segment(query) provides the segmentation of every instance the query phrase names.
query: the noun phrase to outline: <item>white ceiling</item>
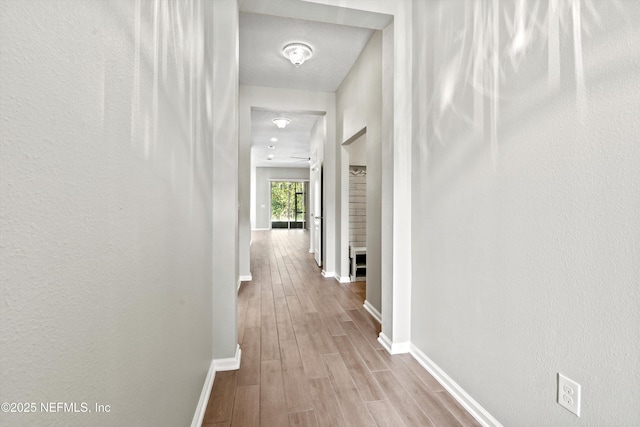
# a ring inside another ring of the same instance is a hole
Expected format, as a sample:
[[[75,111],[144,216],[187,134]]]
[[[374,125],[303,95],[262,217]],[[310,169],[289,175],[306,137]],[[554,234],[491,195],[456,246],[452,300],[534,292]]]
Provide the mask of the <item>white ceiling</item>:
[[[251,113],[252,127],[252,160],[256,166],[283,167],[309,167],[309,160],[310,154],[309,150],[310,132],[317,120],[322,119],[322,115],[318,114],[287,112],[276,112],[265,110],[259,110],[253,109]],[[284,129],[279,129],[272,122],[273,118],[281,115],[291,119],[291,123]],[[270,138],[277,138],[277,142],[272,142]],[[275,146],[274,150],[267,147],[271,145]],[[273,155],[273,159],[269,160],[268,155]]]
[[[345,77],[373,33],[373,29],[254,13],[240,12],[240,58],[240,84],[283,88],[335,92]],[[268,106],[259,110],[252,110],[252,162],[255,166],[308,167],[308,162],[290,157],[309,157],[309,143],[310,133],[319,115],[291,111],[269,110]],[[314,52],[313,58],[296,68],[282,54],[282,48],[290,42],[303,42],[311,46]],[[285,129],[278,129],[270,120],[279,115],[286,115],[293,122]],[[278,137],[278,143],[270,143],[270,137]],[[268,150],[267,145],[276,145],[276,150]],[[267,154],[274,154],[274,160],[267,160]]]
[[[240,13],[240,84],[262,86],[335,92],[373,33],[370,29],[251,13]],[[282,53],[282,47],[293,42],[302,42],[311,46],[314,53],[311,59],[296,68]]]

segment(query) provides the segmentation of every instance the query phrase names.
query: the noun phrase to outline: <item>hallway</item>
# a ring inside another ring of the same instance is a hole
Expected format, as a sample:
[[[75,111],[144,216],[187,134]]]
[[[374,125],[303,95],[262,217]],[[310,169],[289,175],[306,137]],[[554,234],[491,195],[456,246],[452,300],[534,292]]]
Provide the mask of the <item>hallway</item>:
[[[238,324],[238,340],[242,349],[241,370],[217,372],[203,426],[374,426],[470,426],[479,424],[408,354],[390,356],[377,341],[379,326],[362,307],[364,299],[364,282],[341,284],[333,279],[323,279],[309,251],[309,233],[298,230],[254,231],[251,255],[253,281],[243,283],[239,291]]]

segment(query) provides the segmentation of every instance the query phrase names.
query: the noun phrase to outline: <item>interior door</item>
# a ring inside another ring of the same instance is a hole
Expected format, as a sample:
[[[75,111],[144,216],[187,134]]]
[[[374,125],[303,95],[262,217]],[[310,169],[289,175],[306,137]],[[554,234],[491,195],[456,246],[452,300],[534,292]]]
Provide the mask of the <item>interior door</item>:
[[[322,265],[322,228],[323,224],[322,195],[322,166],[319,162],[311,168],[314,175],[313,183],[314,187],[313,214],[314,216],[313,221],[314,245],[313,250],[316,263],[321,267]]]

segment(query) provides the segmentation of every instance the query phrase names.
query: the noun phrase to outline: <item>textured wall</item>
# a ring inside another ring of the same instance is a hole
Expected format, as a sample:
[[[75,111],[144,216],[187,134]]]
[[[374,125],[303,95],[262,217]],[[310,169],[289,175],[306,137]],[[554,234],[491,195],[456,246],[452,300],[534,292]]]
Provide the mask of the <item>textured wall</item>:
[[[336,93],[338,140],[340,145],[366,126],[366,156],[367,178],[366,192],[367,216],[366,234],[367,244],[367,301],[381,311],[381,238],[382,226],[381,222],[382,150],[381,126],[382,118],[382,35],[380,31],[376,31]],[[341,168],[341,187],[335,198],[341,201],[342,210],[339,226],[342,234],[339,272],[342,277],[349,277],[349,256],[348,252],[349,236],[349,163],[342,160],[342,155],[347,154],[347,147],[339,145],[338,149]]]
[[[640,6],[639,2],[623,0],[615,7],[605,2],[556,2],[558,9],[549,8],[554,2],[469,2],[415,2],[415,93],[425,96],[415,100],[413,163],[413,228],[412,342],[446,372],[498,420],[507,426],[634,426],[640,419],[640,244]],[[579,419],[556,403],[556,373],[561,372],[582,385],[582,415]]]
[[[0,133],[0,402],[69,402],[110,405],[110,413],[0,414],[2,426],[49,425],[81,426],[146,425],[169,426],[187,425],[191,421],[212,355],[212,233],[211,98],[213,61],[208,43],[211,21],[198,1],[0,1]]]
[[[239,97],[238,88],[238,12],[236,0],[203,0],[202,5],[211,13],[212,21],[207,27],[204,41],[211,49],[206,51],[214,54],[211,90],[206,92],[211,105],[210,122],[213,129],[212,148],[209,154],[212,162],[212,190],[214,197],[214,208],[212,213],[213,263],[213,359],[235,358],[237,347],[237,291],[240,270],[239,243],[239,223],[244,219],[240,213],[238,169],[239,165],[238,116]]]
[[[251,210],[251,205],[252,201],[255,196],[255,188],[252,187],[251,183],[254,178],[250,175],[256,170],[251,165],[251,146],[252,142],[251,121],[251,106],[248,97],[244,95],[245,91],[245,86],[240,86],[239,90],[238,127],[238,178],[239,224],[239,268],[240,276],[246,277],[251,275],[250,260],[251,231],[255,224],[255,209]]]

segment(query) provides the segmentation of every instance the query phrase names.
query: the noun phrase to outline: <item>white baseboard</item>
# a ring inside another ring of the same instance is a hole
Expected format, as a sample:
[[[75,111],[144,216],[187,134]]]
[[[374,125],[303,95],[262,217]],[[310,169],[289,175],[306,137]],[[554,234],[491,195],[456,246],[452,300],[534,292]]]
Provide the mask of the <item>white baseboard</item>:
[[[366,311],[380,324],[382,323],[381,317],[381,313],[370,303],[366,300],[365,299],[363,306]]]
[[[415,345],[411,344],[410,354],[462,405],[474,418],[484,426],[489,427],[502,427],[502,424],[497,420],[452,379],[437,365],[419,349]]]
[[[351,280],[349,276],[343,276],[335,275],[335,279],[340,283],[351,283]]]
[[[336,277],[334,272],[327,272],[324,270],[322,270],[321,275],[326,278]]]
[[[252,281],[252,275],[251,273],[247,275],[241,275],[240,278],[241,281]]]
[[[316,252],[312,249],[308,249],[310,250],[307,252],[311,253],[315,253]]]
[[[216,372],[239,369],[241,360],[241,350],[238,344],[236,348],[236,353],[233,358],[215,359],[212,360],[206,377],[191,425],[191,427],[201,427],[209,400],[215,377]]]
[[[216,359],[213,360],[213,364],[216,372],[223,371],[235,370],[240,368],[241,358],[241,350],[239,345],[237,345],[235,356],[230,358]]]
[[[378,342],[386,349],[388,353],[393,355],[395,354],[399,354],[410,353],[411,343],[409,342],[393,343],[385,334],[381,332],[378,338]]]
[[[252,231],[267,231],[271,230],[271,228],[253,228]]]
[[[191,427],[201,427],[204,417],[215,377],[215,372],[214,361],[212,360],[206,377],[196,409],[194,416],[192,420]]]

